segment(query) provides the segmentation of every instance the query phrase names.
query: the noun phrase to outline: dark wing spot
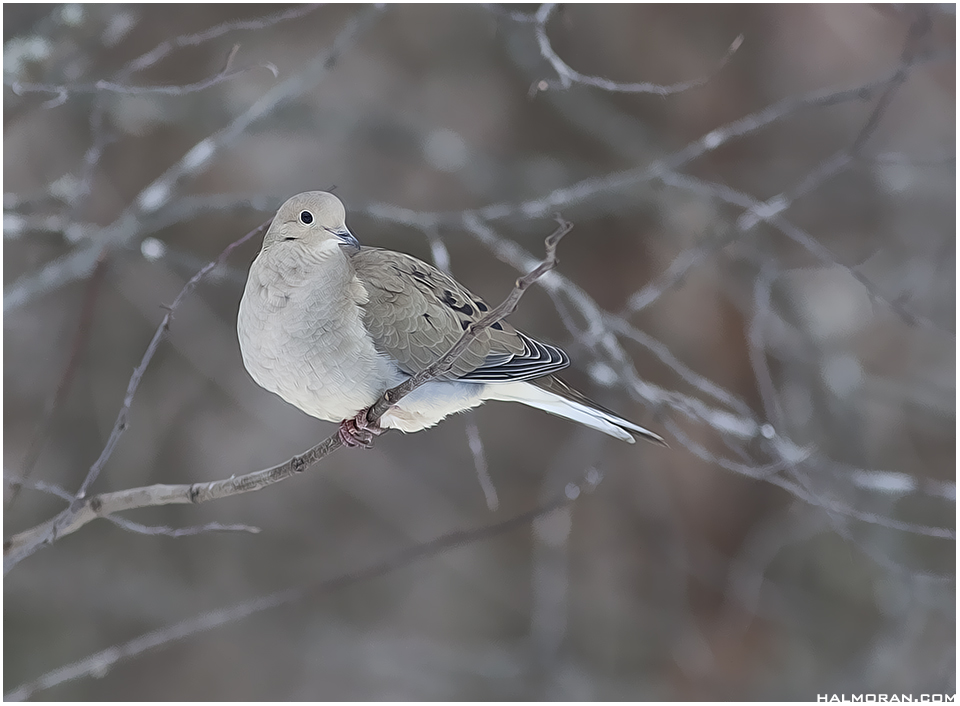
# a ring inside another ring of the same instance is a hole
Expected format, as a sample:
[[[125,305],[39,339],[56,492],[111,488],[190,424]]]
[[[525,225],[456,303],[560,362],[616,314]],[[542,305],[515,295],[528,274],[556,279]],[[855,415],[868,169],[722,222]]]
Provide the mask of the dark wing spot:
[[[422,272],[414,269],[411,273],[412,276],[422,282],[425,282],[427,279],[427,275]]]
[[[471,324],[467,321],[461,321],[461,326],[464,331],[466,331],[470,325]]]
[[[474,303],[480,312],[484,312],[488,311],[488,307],[482,301],[476,300]]]
[[[491,325],[491,329],[492,328],[496,330],[501,331],[503,330],[503,328],[499,322],[496,322]]]
[[[441,301],[452,309],[467,316],[472,316],[474,312],[473,308],[468,304],[458,305],[457,300],[449,290],[444,290],[443,296]]]

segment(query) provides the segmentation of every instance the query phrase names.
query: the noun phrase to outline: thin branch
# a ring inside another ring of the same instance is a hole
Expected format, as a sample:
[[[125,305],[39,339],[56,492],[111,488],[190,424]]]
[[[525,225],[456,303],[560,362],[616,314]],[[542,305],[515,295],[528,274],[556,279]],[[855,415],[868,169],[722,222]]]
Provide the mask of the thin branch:
[[[71,95],[106,93],[115,93],[127,95],[165,95],[180,96],[202,91],[258,68],[264,68],[270,71],[276,79],[279,75],[277,68],[269,62],[239,69],[231,70],[232,63],[240,46],[236,44],[231,50],[222,69],[214,75],[193,83],[169,85],[138,86],[102,80],[92,84],[58,85],[24,83],[17,81],[7,83],[15,95],[22,96],[32,93],[56,93],[57,97],[45,103],[45,107],[54,107],[63,103]]]
[[[490,476],[488,465],[485,457],[482,440],[473,414],[469,414],[466,418],[466,431],[469,447],[473,457],[479,483],[483,491],[488,509],[493,512],[499,508],[499,501],[496,489]]]
[[[602,77],[585,75],[577,71],[564,62],[553,49],[546,31],[546,24],[557,7],[557,3],[544,3],[535,15],[535,33],[541,55],[549,62],[560,78],[555,81],[542,80],[535,84],[532,91],[543,91],[553,88],[567,89],[574,84],[582,84],[592,86],[609,92],[624,93],[643,93],[666,96],[682,92],[703,85],[725,66],[743,42],[743,35],[738,36],[732,43],[712,74],[700,78],[668,85],[663,85],[646,82],[632,83],[623,83],[611,81]]]
[[[252,534],[258,534],[262,531],[259,527],[243,524],[225,524],[218,522],[211,522],[207,524],[177,528],[166,526],[157,526],[145,525],[121,517],[112,516],[104,518],[124,530],[149,536],[165,536],[175,538],[185,537],[214,532],[244,532]]]
[[[746,418],[753,418],[752,410],[742,399],[695,371],[678,359],[668,346],[628,322],[624,319],[604,312],[602,321],[612,331],[642,346],[675,372],[681,379],[705,395],[726,406]]]
[[[202,277],[225,260],[232,250],[264,228],[269,221],[229,246],[216,261],[209,264],[189,281],[170,307],[128,385],[127,394],[110,437],[99,459],[91,468],[71,506],[50,520],[18,534],[4,542],[4,573],[42,546],[74,532],[94,519],[129,509],[172,504],[195,504],[257,490],[300,473],[343,445],[336,433],[304,453],[274,467],[223,480],[196,484],[154,485],[87,497],[87,493],[123,433],[132,400],[146,367],[169,327],[170,318],[174,310]],[[421,372],[386,392],[368,411],[369,422],[376,422],[390,407],[419,386],[451,369],[457,359],[483,331],[512,313],[526,290],[557,264],[556,246],[573,225],[558,217],[558,228],[545,239],[546,256],[539,266],[516,281],[515,287],[504,301],[471,325],[452,348]]]
[[[68,220],[58,215],[21,214],[12,212],[5,212],[3,219],[3,231],[5,239],[15,239],[28,232],[45,233],[56,233],[63,234],[70,224]],[[92,224],[73,224],[88,232],[93,229]]]
[[[639,290],[630,296],[620,316],[627,316],[641,311],[658,301],[664,293],[680,285],[691,270],[706,262],[711,257],[735,240],[735,230],[731,228],[722,228],[720,232],[696,247],[683,250],[663,273],[650,281]]]
[[[107,147],[113,139],[107,128],[107,108],[105,102],[98,96],[94,96],[89,119],[89,126],[92,142],[85,152],[81,165],[79,178],[67,197],[69,209],[65,220],[70,224],[63,230],[67,240],[77,240],[85,233],[96,233],[100,229],[85,230],[74,225],[80,216],[84,201],[92,191],[95,171]]]
[[[123,529],[134,533],[152,536],[167,536],[176,538],[196,535],[209,532],[230,532],[241,531],[256,534],[262,530],[255,526],[240,524],[233,524],[227,525],[217,522],[213,522],[202,525],[179,528],[164,526],[146,525],[116,516],[105,516],[104,519]],[[9,487],[17,489],[25,488],[53,495],[69,503],[74,500],[74,496],[59,486],[42,481],[31,481],[23,477],[14,477],[10,478],[5,476],[4,481]]]
[[[908,79],[907,71],[919,52],[919,44],[931,29],[931,16],[925,7],[917,6],[915,18],[909,28],[901,54],[901,66],[879,98],[869,117],[850,149],[852,155],[860,154],[865,144],[876,131],[884,114],[889,106],[897,89]]]
[[[773,263],[768,261],[762,265],[754,283],[753,312],[747,331],[748,347],[748,357],[751,364],[766,418],[772,422],[774,430],[782,435],[786,433],[786,425],[774,382],[766,357],[766,346],[764,342],[764,327],[768,316],[772,311],[771,302],[772,290],[777,274]]]
[[[851,483],[857,487],[887,495],[900,496],[916,493],[938,498],[952,503],[956,503],[956,487],[954,483],[925,478],[918,478],[905,473],[870,469],[856,468],[837,463],[837,469],[847,474]]]
[[[292,19],[298,19],[312,12],[320,6],[319,4],[309,4],[286,10],[270,15],[250,20],[230,20],[198,33],[179,36],[163,42],[129,63],[121,73],[128,75],[141,71],[157,63],[178,48],[189,46],[196,46],[234,31],[266,29],[280,22]]]

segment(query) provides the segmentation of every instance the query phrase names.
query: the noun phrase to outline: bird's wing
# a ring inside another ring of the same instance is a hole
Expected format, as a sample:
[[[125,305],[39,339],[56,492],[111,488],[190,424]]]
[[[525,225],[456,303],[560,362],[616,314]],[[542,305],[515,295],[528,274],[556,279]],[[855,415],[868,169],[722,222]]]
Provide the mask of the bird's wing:
[[[450,277],[427,263],[406,254],[375,248],[365,247],[352,254],[350,260],[359,279],[367,291],[368,301],[362,305],[364,323],[377,348],[393,358],[402,371],[412,375],[428,367],[456,343],[470,325],[490,309],[484,302]],[[443,378],[485,382],[501,382],[525,380],[544,376],[569,366],[569,359],[561,349],[536,341],[502,321],[482,331]]]

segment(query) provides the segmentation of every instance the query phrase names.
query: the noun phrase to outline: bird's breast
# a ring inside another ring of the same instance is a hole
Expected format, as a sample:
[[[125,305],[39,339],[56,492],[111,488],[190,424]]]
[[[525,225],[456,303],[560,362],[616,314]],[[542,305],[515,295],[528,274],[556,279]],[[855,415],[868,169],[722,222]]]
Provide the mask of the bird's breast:
[[[312,416],[335,422],[352,416],[375,401],[380,394],[400,380],[398,372],[377,351],[363,324],[360,303],[364,301],[365,291],[348,266],[332,257],[307,265],[299,257],[295,266],[262,252],[251,268],[238,313],[238,336],[245,367],[257,383]]]

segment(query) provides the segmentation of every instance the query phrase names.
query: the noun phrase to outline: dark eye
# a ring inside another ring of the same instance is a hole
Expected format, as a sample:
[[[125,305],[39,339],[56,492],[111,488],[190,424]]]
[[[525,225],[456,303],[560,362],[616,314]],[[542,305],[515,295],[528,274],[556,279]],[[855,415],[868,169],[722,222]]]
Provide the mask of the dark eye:
[[[309,211],[305,210],[300,213],[299,217],[301,222],[308,225],[312,223],[314,219],[312,214]]]

